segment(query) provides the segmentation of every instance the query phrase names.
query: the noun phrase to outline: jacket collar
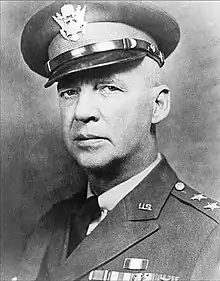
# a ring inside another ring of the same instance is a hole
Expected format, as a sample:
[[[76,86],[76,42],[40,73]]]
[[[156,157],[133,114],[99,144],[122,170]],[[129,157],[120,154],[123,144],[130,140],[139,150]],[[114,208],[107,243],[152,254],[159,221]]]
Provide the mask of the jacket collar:
[[[168,163],[164,155],[161,153],[162,159],[149,174],[130,192],[119,202],[116,206],[122,201],[125,206],[127,217],[128,220],[133,221],[154,219],[158,218],[159,214],[169,195],[173,187],[177,180],[176,173],[172,169]],[[75,195],[71,198],[63,201],[61,203],[67,210],[67,212],[73,213],[78,212],[79,208],[83,205],[86,199],[87,195],[87,190],[85,187],[81,192]],[[146,207],[153,208],[150,210],[144,209],[144,205]]]
[[[154,221],[159,215],[171,191],[174,184],[177,179],[175,174],[170,167],[164,157],[162,160],[155,168],[139,185],[117,204],[104,220],[99,224],[91,234],[84,239],[58,270],[52,273],[52,280],[64,280],[68,281],[77,280],[83,277],[91,271],[101,266],[121,253],[133,245],[137,243],[146,237],[151,235],[160,228],[156,221]],[[139,203],[146,203],[152,205],[152,211],[145,210],[145,211],[139,209]],[[85,258],[88,255],[94,257],[85,263]]]
[[[148,176],[148,175],[157,165],[160,161],[161,161],[162,157],[160,153],[158,153],[157,158],[152,163],[139,173],[137,174],[125,181],[120,183],[117,185],[101,194],[98,198],[100,207],[109,211],[111,211],[117,204],[141,182],[144,178]],[[87,198],[93,195],[91,188],[89,183],[88,182],[87,194]]]
[[[158,164],[144,180],[130,193],[124,198],[126,209],[127,215],[127,219],[131,221],[146,220],[153,219],[157,219],[174,185],[177,180],[177,176],[167,162],[164,156],[162,154],[162,160]]]

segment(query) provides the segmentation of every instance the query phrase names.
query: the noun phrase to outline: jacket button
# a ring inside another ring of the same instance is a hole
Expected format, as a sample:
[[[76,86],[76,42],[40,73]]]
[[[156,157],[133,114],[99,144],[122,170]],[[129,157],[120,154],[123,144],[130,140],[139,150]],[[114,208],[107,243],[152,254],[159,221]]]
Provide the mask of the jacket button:
[[[185,184],[181,182],[177,182],[175,185],[176,190],[181,191],[185,188]]]

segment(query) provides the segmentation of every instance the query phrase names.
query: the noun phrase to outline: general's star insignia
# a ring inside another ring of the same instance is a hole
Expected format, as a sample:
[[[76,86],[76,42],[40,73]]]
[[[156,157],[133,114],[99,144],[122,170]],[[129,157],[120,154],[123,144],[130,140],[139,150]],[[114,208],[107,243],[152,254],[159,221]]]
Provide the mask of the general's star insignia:
[[[209,203],[208,201],[208,205],[203,208],[206,209],[211,209],[213,211],[215,209],[220,209],[220,206],[217,205],[217,202],[213,203]]]
[[[207,199],[207,197],[202,194],[196,194],[198,195],[194,194],[194,196],[189,199],[193,200],[197,200],[200,201],[202,199]]]

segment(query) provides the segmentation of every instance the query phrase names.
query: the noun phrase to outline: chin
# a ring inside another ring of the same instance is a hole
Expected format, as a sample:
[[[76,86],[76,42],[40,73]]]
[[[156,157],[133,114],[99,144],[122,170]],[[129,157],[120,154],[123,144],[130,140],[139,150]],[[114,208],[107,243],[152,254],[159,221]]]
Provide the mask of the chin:
[[[109,167],[112,162],[112,158],[111,160],[108,154],[108,157],[104,157],[100,155],[86,155],[88,156],[82,155],[79,156],[79,155],[74,157],[79,165],[84,169],[87,170],[97,170],[104,169],[108,167]]]
[[[101,169],[107,166],[108,166],[109,161],[99,161],[98,159],[94,159],[90,158],[92,159],[76,159],[76,160],[80,166],[84,169],[89,170],[94,170]]]

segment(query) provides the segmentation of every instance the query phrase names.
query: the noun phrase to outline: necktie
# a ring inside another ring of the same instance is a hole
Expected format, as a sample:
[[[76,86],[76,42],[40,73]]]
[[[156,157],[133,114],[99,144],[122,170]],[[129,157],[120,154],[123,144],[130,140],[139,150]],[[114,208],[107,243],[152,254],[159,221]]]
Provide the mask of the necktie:
[[[87,199],[85,203],[82,207],[77,214],[73,214],[71,217],[71,226],[69,236],[69,241],[67,253],[67,258],[72,252],[85,237],[89,224],[99,218],[101,214],[101,210],[98,203],[98,197],[96,196],[92,196]]]

